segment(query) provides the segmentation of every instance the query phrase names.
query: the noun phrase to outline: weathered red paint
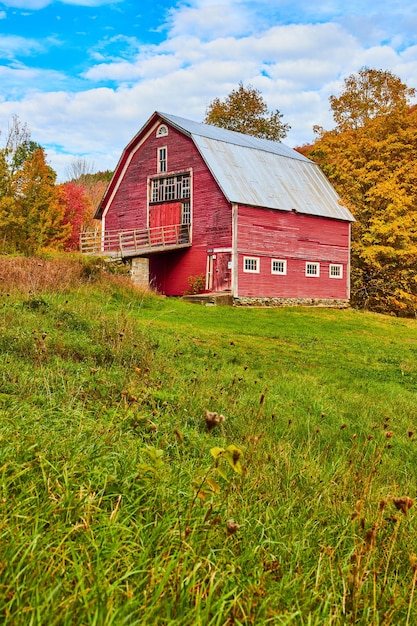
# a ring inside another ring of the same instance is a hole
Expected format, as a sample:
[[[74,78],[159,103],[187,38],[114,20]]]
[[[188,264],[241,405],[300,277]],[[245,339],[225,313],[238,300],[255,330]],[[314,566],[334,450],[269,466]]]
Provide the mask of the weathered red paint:
[[[238,206],[236,219],[232,228],[232,205],[224,196],[191,138],[163,121],[169,128],[168,136],[158,137],[156,131],[161,120],[155,113],[144,128],[130,143],[124,151],[97,215],[102,218],[105,230],[131,230],[180,223],[181,215],[181,202],[176,201],[154,204],[150,202],[150,179],[160,175],[191,173],[191,225],[192,247],[180,250],[149,255],[150,282],[155,288],[168,295],[181,295],[190,288],[189,279],[193,276],[206,275],[207,268],[211,268],[212,274],[207,280],[215,291],[231,289],[234,296],[302,298],[325,298],[344,299],[348,297],[349,275],[349,222],[257,207]],[[260,257],[260,274],[251,274],[243,271],[243,256]],[[287,272],[286,276],[271,274],[271,259],[286,259]],[[161,146],[167,149],[167,173],[158,174],[158,150]],[[305,261],[320,262],[320,277],[305,277]],[[329,278],[329,263],[343,265],[343,279]]]
[[[344,299],[348,298],[349,256],[349,223],[340,221],[306,215],[249,207],[238,206],[238,295],[252,297],[319,298]],[[251,274],[243,271],[243,256],[260,257],[260,274]],[[287,260],[287,275],[271,274],[271,259],[280,259]],[[320,262],[320,277],[305,275],[305,262]],[[343,268],[343,278],[329,278],[329,264],[341,264]]]

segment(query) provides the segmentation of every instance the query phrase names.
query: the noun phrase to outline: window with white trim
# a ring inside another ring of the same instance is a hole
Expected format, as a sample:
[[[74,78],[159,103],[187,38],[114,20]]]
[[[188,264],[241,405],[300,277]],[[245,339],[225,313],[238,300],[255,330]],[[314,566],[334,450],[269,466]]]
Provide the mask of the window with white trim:
[[[191,224],[191,209],[190,202],[188,201],[182,203],[181,220],[181,224],[183,225],[187,225]]]
[[[343,278],[343,266],[340,264],[330,264],[329,267],[329,277],[332,278]]]
[[[167,148],[165,147],[160,147],[162,148],[158,148],[158,172],[166,172],[167,170]]]
[[[260,271],[260,259],[257,257],[243,257],[243,271],[247,273],[259,273]]]
[[[179,200],[191,197],[191,184],[190,173],[163,178],[156,178],[151,181],[151,203],[157,203],[170,200]]]
[[[306,276],[315,277],[319,277],[320,275],[320,264],[315,262],[306,262],[305,270],[305,274]]]
[[[163,137],[168,135],[168,129],[166,125],[163,124],[158,127],[156,134],[157,137]]]
[[[276,259],[272,259],[271,262],[271,272],[272,274],[281,275],[286,275],[287,273],[287,262],[286,260]]]

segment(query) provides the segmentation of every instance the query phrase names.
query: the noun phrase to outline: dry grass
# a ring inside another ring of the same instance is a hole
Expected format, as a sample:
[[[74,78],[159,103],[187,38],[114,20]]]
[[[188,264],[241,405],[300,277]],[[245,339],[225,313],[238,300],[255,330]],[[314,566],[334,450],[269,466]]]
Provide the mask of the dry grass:
[[[126,267],[115,271],[114,266],[110,266],[104,261],[100,259],[70,254],[64,254],[58,256],[40,257],[0,256],[0,293],[21,293],[26,295],[50,292],[65,292],[83,285],[105,281],[106,285],[117,283],[118,287],[123,286],[130,289],[134,289],[132,282],[128,276]]]

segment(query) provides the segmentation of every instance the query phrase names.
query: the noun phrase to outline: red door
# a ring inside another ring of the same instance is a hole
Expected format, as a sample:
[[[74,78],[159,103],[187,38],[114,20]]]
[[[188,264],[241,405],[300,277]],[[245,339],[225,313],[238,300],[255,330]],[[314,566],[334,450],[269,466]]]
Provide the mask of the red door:
[[[149,212],[149,226],[151,230],[151,240],[153,244],[159,243],[164,244],[175,243],[177,238],[177,229],[172,227],[178,227],[181,221],[181,203],[163,203],[165,204],[151,206]]]
[[[231,280],[232,276],[231,261],[231,252],[218,252],[213,255],[213,291],[226,291],[231,289]]]

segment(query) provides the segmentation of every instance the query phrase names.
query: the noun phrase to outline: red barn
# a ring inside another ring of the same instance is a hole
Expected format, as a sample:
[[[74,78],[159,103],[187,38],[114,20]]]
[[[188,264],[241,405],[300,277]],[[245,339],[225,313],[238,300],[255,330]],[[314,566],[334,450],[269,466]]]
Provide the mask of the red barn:
[[[138,265],[152,286],[166,295],[182,295],[190,289],[190,282],[197,276],[207,292],[229,292],[238,303],[269,299],[273,302],[346,302],[349,297],[349,268],[350,226],[353,218],[316,164],[283,144],[257,138],[161,113],[155,112],[124,150],[96,214],[102,221],[101,249],[103,253],[131,260],[133,271]],[[82,249],[88,252],[88,241],[83,241]]]

